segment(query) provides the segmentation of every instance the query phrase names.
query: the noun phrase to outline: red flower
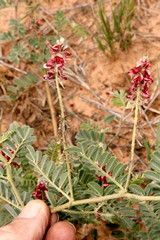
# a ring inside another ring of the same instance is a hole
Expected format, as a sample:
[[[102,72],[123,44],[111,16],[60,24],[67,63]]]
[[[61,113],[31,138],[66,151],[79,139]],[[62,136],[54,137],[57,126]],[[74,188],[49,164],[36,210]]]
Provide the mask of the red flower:
[[[59,67],[63,67],[65,63],[65,59],[64,58],[59,56],[55,56],[55,57],[50,59],[50,60],[52,64],[53,67],[53,64]]]
[[[5,158],[9,163],[10,157],[5,154],[2,150],[0,150],[0,154],[5,157]],[[11,164],[12,165],[15,167],[20,167],[20,165],[16,162],[12,161]],[[13,153],[14,153],[14,151],[9,149],[10,152]],[[1,166],[4,167],[4,165],[2,162]],[[16,157],[17,157],[17,156],[16,155]]]
[[[150,76],[150,65],[149,61],[147,57],[143,57],[137,64],[135,68],[131,69],[128,73],[129,74],[131,78],[131,82],[133,83],[132,87],[128,89],[129,94],[126,97],[134,100],[136,97],[136,92],[138,87],[140,87],[141,91],[141,96],[147,98],[149,98],[150,97],[148,93],[149,83],[150,85],[153,81],[151,77]]]
[[[52,70],[53,70],[53,72],[49,71],[47,76],[45,74],[43,78],[46,80],[54,80],[55,78],[55,68],[57,65],[58,69],[58,76],[63,79],[66,80],[67,78],[63,73],[63,66],[64,66],[66,62],[66,58],[71,56],[71,53],[65,50],[69,47],[68,46],[64,46],[64,39],[62,38],[59,40],[57,40],[57,44],[55,45],[50,48],[50,52],[52,53],[52,56],[50,60],[45,65],[44,63],[44,68],[46,68]]]
[[[61,47],[60,43],[59,45],[55,45],[50,48],[50,52],[52,53],[53,52],[59,52]]]
[[[102,182],[103,187],[105,188],[109,186],[111,184],[108,184],[107,179],[107,177],[105,176],[100,176],[96,175],[96,176],[98,180],[98,181]],[[102,167],[103,171],[107,172],[106,171],[106,165],[105,165]],[[108,175],[112,176],[112,173],[110,172],[108,172]]]
[[[37,185],[35,188],[34,192],[32,192],[32,196],[36,198],[34,199],[47,200],[45,201],[49,200],[47,199],[45,191],[48,191],[48,188],[46,184],[42,179]]]

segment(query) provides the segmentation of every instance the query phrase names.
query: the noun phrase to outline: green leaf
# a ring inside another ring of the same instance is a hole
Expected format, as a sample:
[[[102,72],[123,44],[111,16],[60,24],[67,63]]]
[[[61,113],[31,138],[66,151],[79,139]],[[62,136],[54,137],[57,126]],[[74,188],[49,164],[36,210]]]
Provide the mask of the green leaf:
[[[6,2],[4,0],[0,0],[0,9],[7,7]]]
[[[118,90],[120,91],[115,91],[113,94],[114,99],[113,97],[112,102],[118,107],[120,107],[125,106],[128,101],[128,99],[126,97],[127,94],[126,93],[124,90]]]
[[[160,120],[158,123],[157,129],[156,142],[157,147],[160,143]]]
[[[5,132],[1,137],[0,135],[0,143],[2,143],[8,139],[13,133],[15,131],[9,131]]]
[[[158,146],[156,150],[152,155],[151,160],[149,163],[150,167],[154,170],[160,173],[160,146]]]
[[[149,170],[146,170],[148,171],[144,172],[144,176],[158,183],[160,183],[160,173],[157,173],[153,171]]]
[[[74,34],[78,36],[78,37],[82,37],[84,40],[84,38],[87,34],[87,32],[85,28],[81,25],[76,23],[77,22],[71,21],[70,23],[69,21],[71,29],[73,33]]]
[[[104,195],[109,195],[113,193],[114,193],[114,191],[116,187],[117,186],[110,184],[112,185],[110,185],[104,189]]]
[[[149,161],[150,159],[151,161],[151,156],[152,154],[149,141],[145,140],[144,141],[144,146],[146,149]]]
[[[53,205],[53,207],[57,205],[56,202],[55,198],[56,200],[56,194],[52,193],[50,189],[48,189],[50,190],[45,192],[46,194],[46,196],[51,205],[52,207]]]
[[[117,162],[117,159],[116,158],[112,156],[109,160],[108,158],[106,164],[107,168],[107,172],[112,172],[112,171],[115,166]]]
[[[20,19],[16,18],[18,19],[10,19],[9,25],[11,30],[15,31],[14,32],[14,34],[16,34],[22,38],[25,36],[25,28],[23,24],[22,24]]]
[[[139,186],[135,184],[131,184],[129,187],[129,188],[133,193],[143,196],[145,195],[145,191]]]
[[[64,12],[62,11],[58,11],[60,10],[56,11],[55,15],[54,16],[54,23],[56,26],[57,30],[59,30],[59,31],[64,29],[66,25],[68,22],[68,20],[64,14]]]
[[[12,142],[13,141],[10,141],[9,139],[5,141],[5,146],[9,149],[13,151],[15,151],[16,147]]]
[[[60,188],[64,187],[68,181],[68,173],[66,172],[62,174],[61,173],[60,179],[58,185]]]
[[[0,35],[0,41],[5,42],[3,41],[8,42],[15,41],[16,39],[16,37],[12,35],[12,32],[10,31],[6,32],[2,32]]]
[[[103,194],[103,190],[101,186],[97,183],[93,181],[92,181],[87,184],[90,190],[92,190],[93,194],[96,196],[102,196]]]
[[[104,118],[104,122],[107,123],[113,121],[116,117],[116,115],[112,114],[113,115],[109,115]]]
[[[108,160],[111,156],[112,155],[108,152],[104,152],[101,156],[100,161],[99,159],[99,164],[102,168],[105,164],[106,166],[107,158]]]
[[[29,51],[27,47],[23,47],[25,46],[20,42],[18,44],[13,46],[10,53],[8,57],[8,60],[11,62],[17,63],[21,60],[19,59],[28,59],[29,57]]]
[[[13,207],[7,204],[5,204],[4,207],[11,215],[12,217],[16,218],[18,214],[16,212]]]
[[[114,168],[112,172],[112,176],[113,175],[115,179],[122,175],[123,174],[126,167],[126,165],[122,163],[117,163],[117,164]]]
[[[52,177],[52,181],[55,182],[57,178],[58,179],[61,175],[61,174],[63,167],[61,164],[60,166],[58,166],[53,170]]]
[[[81,149],[79,147],[73,146],[74,147],[70,147],[66,149],[66,151],[70,152],[73,153],[71,152],[77,153],[81,153]]]

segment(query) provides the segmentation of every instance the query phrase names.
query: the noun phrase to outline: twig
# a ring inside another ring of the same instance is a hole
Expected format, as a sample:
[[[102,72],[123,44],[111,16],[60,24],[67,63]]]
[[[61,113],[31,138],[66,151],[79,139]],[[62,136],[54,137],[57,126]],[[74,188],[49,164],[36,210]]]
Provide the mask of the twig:
[[[81,122],[84,122],[77,114],[72,111],[68,110],[68,109],[65,105],[65,108],[68,114],[74,117]]]
[[[91,99],[87,99],[82,97],[80,97],[81,99],[87,102],[93,103],[97,105],[99,109],[104,110],[102,111],[108,112],[112,114],[113,114],[119,118],[122,118],[123,121],[130,123],[133,123],[130,121],[126,120],[132,113],[129,114],[123,118],[122,117],[122,113],[118,113],[118,112],[113,110],[106,107],[100,103],[96,101]]]
[[[0,60],[0,64],[1,64],[7,67],[19,72],[25,74],[26,74],[28,73],[18,68],[4,62],[5,61]]]
[[[157,110],[153,108],[148,108],[148,106],[142,106],[146,109],[143,111],[146,112],[145,110],[150,110],[152,112],[156,113],[160,115],[160,111]]]
[[[66,75],[70,78],[68,79],[77,84],[78,84],[84,88],[91,93],[92,93],[92,95],[96,97],[99,101],[103,102],[104,100],[99,96],[95,92],[83,79],[87,78],[86,77],[86,75],[85,75],[83,67],[79,66],[78,66],[74,64],[75,68],[74,67],[75,73],[70,69],[65,68],[65,71]],[[80,75],[80,70],[82,74],[82,76],[80,76]]]
[[[122,117],[120,118],[120,122],[116,133],[109,143],[108,142],[107,147],[117,138],[122,128],[123,120],[123,119],[125,115],[125,106],[123,109]]]
[[[153,128],[151,123],[148,118],[148,117],[143,109],[142,112],[151,130],[155,138],[156,138],[156,134],[154,128]]]
[[[58,32],[53,25],[54,24],[51,24],[47,18],[46,18],[42,12],[44,11],[41,7],[40,11],[41,10],[40,16],[41,14],[41,16],[46,22],[53,31],[57,34],[58,34]]]
[[[86,8],[86,7],[98,4],[99,3],[94,2],[93,3],[89,3],[79,4],[72,6],[64,8],[53,9],[54,12],[59,11],[57,10],[62,11],[68,11],[80,8]],[[52,14],[45,10],[45,11],[48,15],[52,15]],[[110,0],[104,0],[104,2],[110,2]],[[52,9],[51,10],[52,12]]]
[[[155,100],[159,95],[160,94],[158,89],[158,92],[153,95],[153,97],[147,106],[147,108],[146,106],[144,112],[146,112],[150,107]]]

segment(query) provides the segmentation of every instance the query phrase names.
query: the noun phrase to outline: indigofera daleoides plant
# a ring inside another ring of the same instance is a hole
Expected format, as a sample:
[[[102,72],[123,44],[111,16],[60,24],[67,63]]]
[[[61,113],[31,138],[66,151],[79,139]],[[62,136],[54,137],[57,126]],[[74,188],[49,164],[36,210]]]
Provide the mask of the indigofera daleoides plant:
[[[107,148],[105,130],[93,125],[90,121],[83,123],[79,131],[76,136],[76,142],[74,146],[68,146],[66,139],[66,121],[61,89],[66,78],[63,72],[63,68],[67,60],[71,55],[66,46],[64,39],[61,38],[56,44],[50,48],[51,58],[44,66],[48,71],[44,76],[44,80],[56,85],[58,99],[61,113],[60,117],[61,131],[61,135],[58,141],[55,145],[54,153],[55,159],[51,158],[49,154],[45,154],[33,148],[32,144],[36,139],[33,135],[33,129],[28,126],[20,126],[14,122],[10,127],[8,131],[1,136],[0,141],[1,146],[0,155],[0,196],[2,211],[1,225],[11,220],[8,211],[12,217],[16,217],[30,199],[40,199],[46,202],[50,208],[51,212],[59,212],[66,218],[74,222],[95,222],[100,218],[108,222],[119,224],[126,239],[148,239],[158,239],[159,230],[156,229],[159,225],[160,217],[159,211],[160,207],[160,196],[159,192],[160,184],[160,145],[156,146],[155,152],[152,153],[148,168],[151,168],[136,178],[133,168],[135,159],[135,145],[139,115],[139,109],[143,101],[149,100],[149,86],[153,81],[150,75],[150,64],[148,58],[144,57],[137,63],[136,67],[128,71],[131,78],[132,86],[129,88],[128,93],[122,94],[125,100],[120,99],[119,101],[124,102],[124,108],[130,102],[135,115],[134,120],[130,160],[128,164],[120,162]],[[136,230],[143,220],[145,227],[143,231]],[[61,150],[57,145],[61,144]]]

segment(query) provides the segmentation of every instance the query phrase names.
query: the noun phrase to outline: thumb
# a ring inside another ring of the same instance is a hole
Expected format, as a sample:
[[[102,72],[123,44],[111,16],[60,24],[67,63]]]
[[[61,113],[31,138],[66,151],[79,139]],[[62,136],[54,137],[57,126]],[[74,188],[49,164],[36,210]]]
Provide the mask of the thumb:
[[[44,235],[49,222],[50,216],[49,208],[47,206],[43,201],[39,200],[32,200],[25,206],[23,210],[18,217],[17,217],[9,224],[1,228],[0,227],[0,232],[1,240],[22,240],[20,239],[27,240],[38,240],[42,239]]]

